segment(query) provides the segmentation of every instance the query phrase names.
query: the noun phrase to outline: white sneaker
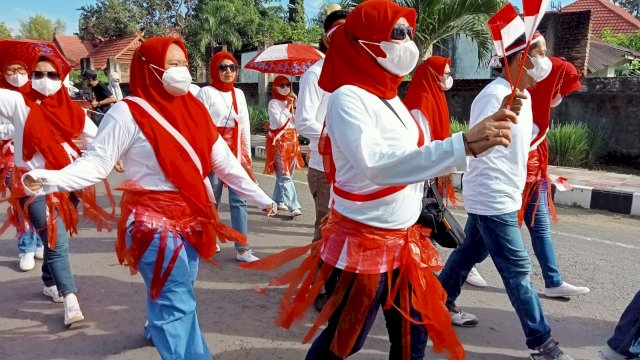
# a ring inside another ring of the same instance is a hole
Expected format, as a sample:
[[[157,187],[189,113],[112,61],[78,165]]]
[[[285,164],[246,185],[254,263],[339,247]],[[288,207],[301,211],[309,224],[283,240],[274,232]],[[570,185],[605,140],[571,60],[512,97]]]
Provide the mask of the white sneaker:
[[[552,288],[545,288],[545,295],[548,297],[566,297],[580,295],[585,294],[590,292],[590,289],[587,287],[580,287],[572,285],[564,281],[561,286]]]
[[[601,349],[600,354],[600,359],[603,360],[625,360],[630,359],[625,356],[620,354],[607,345],[606,345]]]
[[[20,260],[19,261],[19,266],[22,271],[29,271],[35,268],[35,253],[33,252],[29,252],[27,253],[21,253],[19,256]]]
[[[479,320],[475,315],[467,313],[459,309],[455,308],[455,309],[449,311],[451,318],[451,324],[461,327],[474,327],[478,324]]]
[[[290,215],[293,219],[294,218],[302,215],[302,211],[301,213],[300,209],[296,209],[292,211],[291,210]]]
[[[43,294],[51,299],[52,302],[57,303],[61,303],[65,300],[64,299],[59,293],[56,285],[54,285],[49,287],[45,286],[43,289]]]
[[[278,203],[277,205],[277,209],[280,210],[285,211],[289,211],[289,208],[283,203]]]
[[[44,258],[44,246],[38,246],[40,247],[36,247],[35,254],[35,258],[38,259],[43,260]]]
[[[479,273],[476,267],[472,268],[467,277],[466,282],[470,284],[471,285],[478,287],[483,288],[487,286],[486,282]]]
[[[216,253],[219,253],[221,250],[220,246],[217,244],[216,245]]]
[[[237,254],[236,258],[238,261],[250,263],[255,261],[260,260],[259,258],[254,255],[253,256],[253,251],[252,249],[248,249],[243,253],[237,252]]]
[[[64,308],[65,312],[64,323],[67,327],[73,323],[78,322],[84,320],[84,317],[81,311],[76,295],[71,293],[64,297]]]

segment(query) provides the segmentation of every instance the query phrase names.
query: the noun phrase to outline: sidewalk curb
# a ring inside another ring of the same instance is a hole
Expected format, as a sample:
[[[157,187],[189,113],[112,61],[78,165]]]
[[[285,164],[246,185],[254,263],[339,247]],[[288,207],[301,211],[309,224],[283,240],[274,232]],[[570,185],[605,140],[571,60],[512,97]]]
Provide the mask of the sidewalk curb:
[[[555,204],[581,207],[582,208],[600,210],[605,210],[617,213],[635,215],[640,215],[640,193],[605,190],[586,186],[576,185],[572,185],[572,190],[563,192],[557,191],[555,185],[553,185],[552,193],[553,199]],[[463,172],[454,172],[453,177],[453,183],[455,187],[462,189],[462,184]]]
[[[265,160],[266,156],[266,153],[265,146],[252,146],[252,157],[255,159],[261,160]]]

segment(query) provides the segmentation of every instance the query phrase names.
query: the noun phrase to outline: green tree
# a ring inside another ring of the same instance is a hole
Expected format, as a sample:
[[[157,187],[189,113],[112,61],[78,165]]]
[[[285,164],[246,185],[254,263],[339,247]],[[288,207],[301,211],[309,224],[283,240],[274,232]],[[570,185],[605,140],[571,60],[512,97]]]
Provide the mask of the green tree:
[[[0,22],[0,38],[10,38],[12,37],[12,33],[10,28],[3,22]]]
[[[138,22],[136,18],[136,11],[127,0],[99,0],[93,5],[86,5],[79,8],[80,17],[79,22],[79,35],[82,40],[104,40],[113,38],[117,38],[134,34],[138,29]]]
[[[625,9],[626,10],[635,17],[640,19],[640,1],[636,0],[613,0],[613,3]]]
[[[66,24],[60,19],[53,21],[41,14],[32,15],[27,21],[20,21],[20,28],[19,30],[21,38],[43,40],[53,40],[54,33],[63,33],[66,29]]]
[[[603,40],[612,44],[637,51],[640,51],[640,31],[630,34],[615,34],[609,29],[605,29],[601,36]]]

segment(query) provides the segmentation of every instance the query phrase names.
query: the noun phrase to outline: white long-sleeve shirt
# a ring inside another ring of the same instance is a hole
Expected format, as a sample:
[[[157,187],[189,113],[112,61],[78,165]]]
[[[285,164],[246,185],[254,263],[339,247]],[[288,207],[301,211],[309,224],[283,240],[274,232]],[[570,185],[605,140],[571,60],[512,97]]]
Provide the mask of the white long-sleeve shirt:
[[[308,163],[309,167],[320,171],[324,171],[323,159],[318,150],[318,145],[325,119],[328,101],[330,93],[326,92],[320,88],[318,82],[324,62],[323,58],[309,68],[303,75],[300,80],[296,114],[295,115],[295,128],[301,135],[309,139],[310,159]]]
[[[388,100],[403,122],[376,96],[358,87],[348,85],[340,88],[329,97],[326,125],[332,144],[333,159],[336,167],[336,181],[334,185],[345,191],[358,194],[368,194],[389,186],[410,184],[401,191],[378,200],[363,202],[354,202],[339,197],[332,192],[335,210],[350,218],[368,225],[389,229],[404,229],[416,223],[422,208],[423,182],[427,179],[447,174],[453,171],[466,169],[466,158],[464,144],[460,133],[442,141],[435,141],[418,148],[419,128],[409,112],[398,97]]]
[[[34,170],[27,173],[36,179],[42,179],[43,189],[37,194],[61,191],[73,191],[90,186],[105,179],[110,173],[118,159],[122,159],[127,170],[124,173],[126,180],[131,180],[144,189],[158,191],[177,191],[176,187],[165,176],[156,158],[153,148],[138,126],[125,102],[117,102],[104,117],[95,140],[81,158],[59,171],[43,170]],[[222,138],[218,137],[211,151],[212,166],[214,174],[253,205],[263,209],[273,202],[248,176]],[[192,181],[201,181],[199,178]]]
[[[23,150],[22,150],[24,130],[25,124],[30,110],[21,94],[15,91],[4,89],[0,89],[0,116],[8,120],[13,124],[14,132],[13,138],[14,140],[14,161],[16,166],[25,168],[28,170],[44,168],[45,161],[40,153],[36,153],[30,161],[26,162],[23,159]],[[89,118],[85,117],[85,125],[80,137],[88,147],[97,134],[97,128]],[[62,143],[71,160],[79,156],[67,143]]]
[[[280,100],[276,99],[272,99],[268,105],[268,112],[269,116],[270,124],[269,126],[271,130],[275,130],[281,128],[286,124],[289,119],[293,118],[293,114],[289,110],[287,106],[285,101]],[[293,120],[288,122],[287,128],[295,128]]]
[[[522,200],[522,193],[526,180],[528,154],[532,139],[533,123],[530,95],[524,90],[529,97],[523,100],[523,106],[518,117],[518,123],[512,125],[511,132],[512,139],[510,144],[507,148],[500,146],[494,147],[477,158],[469,158],[469,169],[463,178],[463,192],[465,209],[469,213],[481,215],[500,215],[520,210]],[[490,115],[498,111],[505,96],[511,94],[511,85],[504,79],[498,78],[483,89],[471,105],[470,126],[472,127]]]
[[[249,114],[245,96],[241,89],[234,88],[238,110],[237,115],[233,109],[232,95],[231,92],[223,92],[211,86],[207,86],[200,89],[197,97],[205,106],[208,110],[211,117],[216,127],[226,127],[235,128],[235,119],[239,122],[241,132],[240,137],[242,149],[251,155],[251,139]]]
[[[12,122],[11,119],[6,118],[4,117],[0,117],[0,140],[9,140],[13,139],[14,133],[14,127]]]

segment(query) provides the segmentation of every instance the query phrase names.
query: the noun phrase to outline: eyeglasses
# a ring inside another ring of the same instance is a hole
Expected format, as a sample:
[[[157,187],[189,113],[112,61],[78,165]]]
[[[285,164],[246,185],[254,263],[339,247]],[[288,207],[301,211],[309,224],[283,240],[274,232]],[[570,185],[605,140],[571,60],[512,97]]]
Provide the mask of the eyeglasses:
[[[43,78],[46,76],[48,79],[53,80],[58,80],[60,79],[60,75],[58,72],[54,71],[33,71],[32,75],[33,79],[38,80]]]
[[[218,67],[219,71],[224,72],[228,70],[232,72],[234,72],[238,71],[238,65],[234,64],[220,64]]]
[[[287,83],[288,84],[281,84],[277,86],[277,87],[281,89],[290,88],[291,85]]]
[[[397,25],[392,29],[391,34],[391,39],[394,40],[403,40],[408,37],[411,40],[415,39],[414,38],[414,30],[412,27],[405,25]]]
[[[5,68],[4,71],[6,75],[23,74],[21,75],[27,74],[27,69],[23,67],[19,66],[21,67],[17,67]]]

